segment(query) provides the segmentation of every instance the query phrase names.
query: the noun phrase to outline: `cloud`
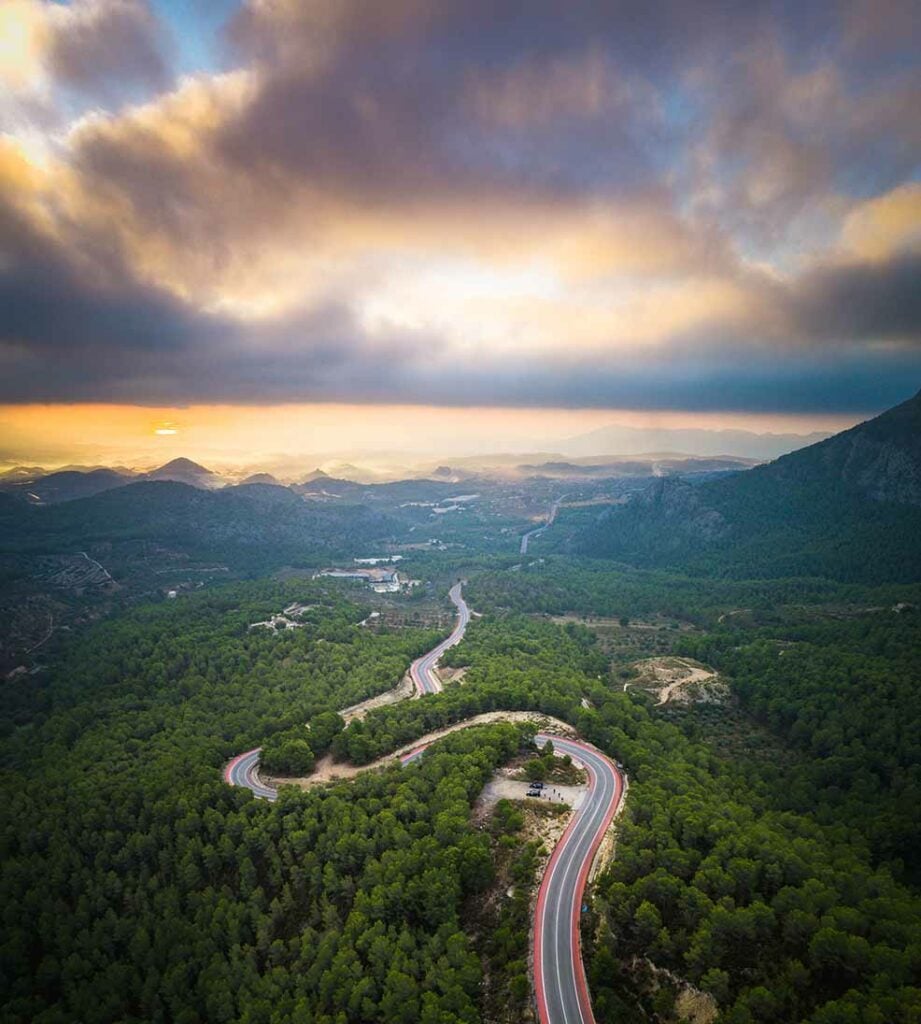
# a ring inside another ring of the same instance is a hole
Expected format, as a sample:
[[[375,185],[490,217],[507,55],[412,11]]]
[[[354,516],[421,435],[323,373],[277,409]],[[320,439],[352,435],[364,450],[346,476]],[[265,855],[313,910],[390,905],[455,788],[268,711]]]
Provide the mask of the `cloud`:
[[[921,354],[921,250],[898,256],[885,262],[855,263],[818,269],[806,275],[798,282],[793,295],[793,316],[807,338],[842,340],[862,340],[873,343],[902,342]]]
[[[75,0],[67,5],[30,0],[7,0],[0,9],[0,36],[3,40],[2,80],[18,100],[53,102],[53,90],[66,89],[85,96],[93,102],[111,102],[138,90],[162,90],[168,83],[168,66],[165,56],[169,40],[146,0]],[[7,116],[15,113],[7,107]]]
[[[74,89],[105,98],[120,94],[128,80],[147,88],[162,88],[167,84],[166,41],[164,32],[145,0],[79,0],[67,7],[53,7],[50,16],[51,30],[48,59],[51,72],[58,81]]]
[[[921,183],[909,182],[881,195],[854,206],[846,217],[842,229],[842,247],[852,258],[873,260],[888,259],[891,255],[921,249]]]
[[[871,30],[856,5],[797,6],[778,15],[774,5],[652,3],[488,5],[478,0],[407,0],[385,5],[258,0],[245,5],[228,31],[237,67],[165,84],[162,32],[148,7],[135,0],[81,0],[34,21],[32,57],[49,90],[74,89],[110,102],[42,136],[46,149],[37,156],[31,138],[16,131],[0,150],[4,251],[0,269],[0,396],[4,401],[101,399],[137,402],[339,400],[720,408],[720,402],[803,410],[836,388],[841,409],[892,395],[920,367],[917,274],[919,207],[909,159],[918,137],[908,65],[876,60],[881,46],[902,52],[901,39],[866,43]],[[120,79],[158,92],[126,106]]]

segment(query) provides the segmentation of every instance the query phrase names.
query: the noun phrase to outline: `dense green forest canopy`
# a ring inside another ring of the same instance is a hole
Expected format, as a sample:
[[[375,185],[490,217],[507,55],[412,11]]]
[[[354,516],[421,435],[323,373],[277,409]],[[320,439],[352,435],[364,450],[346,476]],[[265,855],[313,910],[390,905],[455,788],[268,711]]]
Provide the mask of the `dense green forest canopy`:
[[[586,952],[598,1021],[669,1019],[675,987],[651,971],[664,968],[714,994],[722,1021],[914,1022],[921,1007],[921,906],[913,888],[917,729],[902,702],[917,684],[918,617],[910,611],[858,609],[861,599],[906,597],[904,590],[871,592],[810,581],[718,584],[710,593],[685,579],[549,562],[544,568],[486,573],[471,579],[467,592],[485,614],[444,661],[467,668],[463,683],[435,696],[382,708],[343,729],[336,710],[390,687],[438,634],[414,629],[372,633],[359,623],[367,613],[330,586],[266,583],[237,584],[134,610],[99,625],[69,644],[45,684],[4,699],[2,872],[4,1021],[241,1021],[251,1022],[472,1021],[481,1019],[481,964],[507,972],[508,998],[522,999],[520,958],[526,923],[510,906],[503,945],[470,943],[464,910],[493,876],[490,837],[470,828],[470,807],[492,769],[522,749],[523,733],[507,724],[461,731],[434,745],[420,764],[306,792],[287,789],[273,806],[222,784],[220,768],[229,756],[258,745],[311,759],[325,751],[364,764],[432,730],[489,710],[534,710],[560,717],[627,766],[632,781],[614,862],[598,882],[586,924]],[[677,634],[686,652],[715,664],[791,755],[785,759],[730,758],[708,741],[693,713],[666,713],[623,689],[593,631],[575,622],[559,626],[533,613],[583,608],[619,615],[689,614],[710,630]],[[300,629],[278,632],[249,627],[296,599],[310,606]],[[524,885],[535,853],[522,846],[515,862]],[[519,586],[527,571],[534,585],[532,601]],[[737,601],[751,611],[719,619]]]
[[[842,610],[921,602],[921,584],[868,585],[860,583],[844,584],[825,577],[803,576],[775,579],[702,579],[675,572],[640,568],[599,559],[549,555],[518,565],[487,566],[472,576],[466,592],[472,604],[482,611],[497,612],[514,611],[563,615],[572,613],[588,617],[660,615],[712,626],[726,613],[755,612],[760,619],[779,614],[779,610],[789,606],[797,614],[814,606],[833,606]]]
[[[347,729],[335,742],[355,759],[370,759],[416,730],[439,727],[485,710],[526,707],[548,711],[573,723],[581,734],[625,761],[633,781],[615,861],[599,887],[596,918],[605,937],[594,953],[592,976],[599,1020],[644,1019],[635,1008],[649,998],[635,973],[624,966],[645,956],[715,994],[726,1021],[911,1021],[921,1006],[919,900],[892,876],[902,865],[881,865],[879,860],[894,851],[872,849],[873,825],[863,830],[827,792],[828,778],[791,764],[731,763],[622,691],[602,672],[591,632],[575,624],[560,627],[523,616],[475,623],[464,643],[447,656],[452,663],[469,665],[464,685],[417,705],[383,709]],[[889,814],[901,808],[903,829],[909,826],[907,794],[882,788]],[[900,855],[912,854],[911,835],[903,831]],[[810,812],[817,801],[828,805],[821,821]],[[791,791],[802,805],[800,813],[789,809]],[[649,1013],[664,1006],[661,996],[646,1006]],[[910,748],[891,754],[910,757]],[[895,628],[912,628],[904,619]]]
[[[491,767],[519,748],[520,733],[507,725],[453,738],[417,768],[363,778],[353,785],[309,794],[290,793],[275,807],[222,784],[220,766],[230,754],[254,745],[275,731],[311,723],[334,734],[333,710],[391,686],[437,635],[415,629],[374,635],[356,624],[365,612],[324,589],[253,583],[145,608],[101,626],[71,648],[30,719],[8,722],[3,771],[3,1019],[11,1021],[206,1021],[473,1020],[479,967],[459,924],[457,911],[468,890],[489,881],[489,859],[468,826],[469,807]],[[248,626],[295,597],[312,605],[303,628],[278,634]]]
[[[755,627],[733,618],[725,619],[717,633],[700,638],[683,638],[683,649],[727,672],[742,703],[804,756],[794,780],[782,790],[788,807],[815,814],[821,822],[850,821],[869,839],[878,858],[905,870],[915,882],[921,881],[921,712],[917,696],[921,690],[921,608],[909,605],[873,609],[851,617],[807,620],[787,614],[771,625]]]

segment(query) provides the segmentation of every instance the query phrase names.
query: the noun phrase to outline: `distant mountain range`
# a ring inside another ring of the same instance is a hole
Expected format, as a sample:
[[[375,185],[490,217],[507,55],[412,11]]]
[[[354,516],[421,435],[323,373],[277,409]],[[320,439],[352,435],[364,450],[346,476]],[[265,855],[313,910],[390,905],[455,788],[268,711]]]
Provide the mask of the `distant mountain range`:
[[[909,580],[921,577],[921,392],[912,399],[863,424],[754,469],[695,486],[683,479],[660,479],[623,506],[610,508],[570,542],[575,551],[648,566],[681,567],[692,573],[755,576],[823,575],[854,580]]]
[[[352,464],[338,463],[336,476],[318,468],[304,475],[302,482],[290,486],[298,493],[323,497],[352,495],[373,488],[392,488],[397,484],[415,485],[426,481],[447,486],[464,482],[522,480],[535,477],[566,480],[710,474],[748,469],[756,460],[734,457],[700,457],[669,453],[641,454],[628,459],[595,457],[566,459],[558,454],[539,453],[531,456],[518,455],[464,458],[451,465],[423,466],[396,479],[369,473]],[[139,472],[121,467],[70,467],[50,472],[38,467],[16,467],[0,475],[0,491],[19,496],[33,504],[54,504],[91,496],[132,483],[147,481],[168,481],[184,483],[201,490],[217,490],[229,486],[258,484],[287,487],[269,472],[254,472],[241,480],[219,474],[187,458],[177,458],[154,470]]]
[[[104,467],[68,467],[50,473],[36,467],[16,467],[0,476],[0,490],[20,494],[34,504],[52,504],[84,498],[132,483],[147,480],[170,481],[185,483],[201,489],[215,489],[223,486],[228,482],[204,467],[186,458],[178,458],[145,474],[121,468],[115,469]]]
[[[660,477],[680,475],[712,474],[741,471],[757,464],[757,460],[738,457],[692,457],[676,454],[641,454],[631,459],[604,459],[597,457],[564,461],[550,461],[534,464],[526,463],[515,467],[518,474],[524,476],[539,476],[563,479],[576,479],[628,477]]]
[[[198,488],[210,490],[224,486],[227,482],[218,475],[187,458],[176,458],[165,465],[140,476],[139,479],[156,480],[166,480],[185,483]]]
[[[355,504],[324,505],[305,501],[290,488],[254,483],[211,490],[172,480],[145,479],[114,487],[81,499],[40,505],[24,502],[9,494],[0,494],[0,552],[26,554],[82,550],[104,539],[115,565],[126,554],[135,559],[142,548],[180,553],[185,557],[215,559],[235,566],[264,569],[266,565],[296,564],[305,558],[326,556],[335,551],[347,552],[389,538],[401,525],[378,510]]]
[[[695,456],[733,456],[760,461],[772,459],[822,440],[830,436],[822,431],[805,434],[762,434],[741,430],[637,428],[613,425],[581,434],[555,445],[564,455],[575,457],[607,455],[627,456],[653,452],[669,452]]]

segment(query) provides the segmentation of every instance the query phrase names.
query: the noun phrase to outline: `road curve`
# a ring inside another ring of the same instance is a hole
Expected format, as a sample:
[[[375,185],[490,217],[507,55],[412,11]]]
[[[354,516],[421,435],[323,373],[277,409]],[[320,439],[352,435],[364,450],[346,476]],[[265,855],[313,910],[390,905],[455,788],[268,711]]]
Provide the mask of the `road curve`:
[[[540,745],[551,739],[557,752],[568,754],[586,769],[589,778],[588,793],[553,851],[541,882],[536,905],[533,949],[535,992],[541,1024],[595,1024],[581,954],[580,921],[583,896],[592,862],[603,837],[623,800],[624,780],[614,763],[597,749],[581,741],[553,734],[541,733],[535,738]],[[436,693],[442,688],[434,670],[441,655],[463,637],[470,613],[461,593],[461,582],[452,587],[449,596],[459,612],[456,626],[449,637],[413,663],[409,673],[419,693]],[[234,757],[224,769],[225,783],[249,788],[255,796],[271,801],[277,800],[278,790],[262,782],[258,773],[260,747]],[[401,755],[401,763],[406,766],[422,757],[430,743],[425,742]]]
[[[462,582],[457,582],[449,592],[449,597],[457,609],[458,617],[452,633],[434,648],[412,663],[409,671],[413,684],[419,694],[439,692],[443,687],[434,670],[438,661],[446,650],[461,641],[470,618],[469,609],[462,595]],[[256,748],[233,758],[224,769],[224,779],[227,784],[249,788],[255,796],[274,801],[278,796],[277,789],[262,782],[258,773],[259,758],[262,748]],[[415,758],[422,755],[424,748],[415,753]]]
[[[248,788],[258,797],[273,801],[278,798],[278,790],[263,783],[258,774],[258,767],[261,748],[257,748],[239,755],[229,762],[224,771],[224,779],[228,784]]]
[[[533,949],[535,992],[541,1024],[595,1024],[581,953],[580,922],[584,890],[596,851],[623,799],[624,779],[611,760],[591,745],[568,738],[541,734],[536,738],[539,744],[551,739],[556,752],[569,755],[586,769],[589,779],[589,791],[555,848],[543,876],[536,905]]]
[[[458,613],[456,624],[450,636],[411,664],[409,672],[413,683],[419,695],[439,692],[443,688],[435,670],[437,663],[446,650],[460,642],[464,635],[470,616],[469,609],[462,595],[462,582],[457,582],[449,592],[449,596]]]
[[[588,776],[588,792],[557,844],[546,867],[538,892],[533,937],[533,954],[535,995],[541,1024],[595,1024],[582,956],[580,925],[584,892],[597,850],[622,802],[625,790],[624,778],[612,760],[591,745],[568,737],[542,732],[534,738],[541,747],[550,739],[557,754],[568,754],[586,769]],[[401,765],[407,766],[421,758],[430,744],[424,743],[400,756]]]

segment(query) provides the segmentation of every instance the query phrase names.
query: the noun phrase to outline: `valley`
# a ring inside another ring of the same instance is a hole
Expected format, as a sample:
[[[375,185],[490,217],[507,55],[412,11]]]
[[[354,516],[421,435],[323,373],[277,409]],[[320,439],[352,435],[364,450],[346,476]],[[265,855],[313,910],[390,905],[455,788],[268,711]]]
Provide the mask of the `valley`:
[[[56,605],[34,604],[35,630],[4,687],[2,732],[8,807],[13,815],[4,897],[12,915],[5,950],[14,971],[5,1020],[41,1019],[53,1003],[86,1018],[91,999],[122,1020],[170,1019],[182,1005],[208,1020],[273,1021],[273,1015],[355,1019],[567,1023],[626,1019],[827,1021],[882,1005],[893,1021],[909,1021],[918,912],[916,703],[919,586],[854,549],[843,577],[710,576],[585,554],[585,529],[610,528],[590,485],[555,494],[539,479],[534,485],[479,482],[466,512],[432,516],[427,482],[406,483],[327,517],[325,505],[287,491],[236,495],[168,482],[142,482],[42,509],[14,509],[7,556],[43,565]],[[364,580],[317,575],[319,569],[397,556],[400,573],[422,582],[409,590],[377,594]],[[53,907],[67,906],[72,929],[92,928],[94,950],[80,969],[37,993],[30,979],[76,947],[79,932],[50,927]],[[140,576],[124,553],[150,528],[147,542],[184,551],[187,587],[169,573]],[[532,797],[526,780],[549,770],[538,749],[547,739],[572,763],[548,785],[576,807]],[[661,483],[633,481],[608,509],[624,515]],[[146,940],[125,931],[114,908],[127,898]],[[139,500],[180,514],[134,520]],[[423,521],[440,543],[418,545],[412,538]],[[74,899],[75,887],[90,894],[103,915]],[[686,486],[730,488],[731,478]]]

